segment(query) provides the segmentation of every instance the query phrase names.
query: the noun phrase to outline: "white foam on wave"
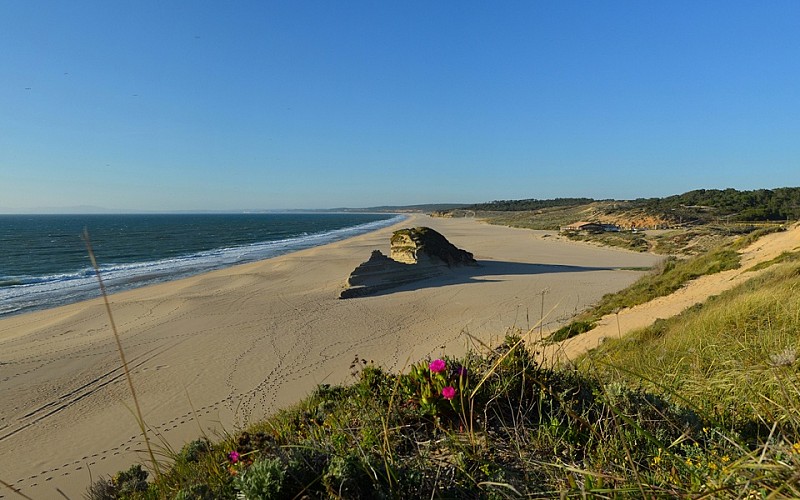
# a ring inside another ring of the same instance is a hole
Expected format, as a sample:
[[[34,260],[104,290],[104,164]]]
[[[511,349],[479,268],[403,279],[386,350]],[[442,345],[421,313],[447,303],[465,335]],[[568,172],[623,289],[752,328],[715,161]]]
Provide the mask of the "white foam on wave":
[[[319,233],[305,233],[297,237],[205,251],[178,257],[146,262],[101,265],[101,272],[105,286],[110,292],[114,292],[185,277],[234,265],[271,258],[291,252],[322,245],[383,228],[404,220],[407,216],[399,215],[392,218]],[[87,268],[76,272],[44,276],[1,277],[5,283],[19,283],[0,287],[0,317],[21,312],[52,307],[95,297],[99,295],[94,269]]]

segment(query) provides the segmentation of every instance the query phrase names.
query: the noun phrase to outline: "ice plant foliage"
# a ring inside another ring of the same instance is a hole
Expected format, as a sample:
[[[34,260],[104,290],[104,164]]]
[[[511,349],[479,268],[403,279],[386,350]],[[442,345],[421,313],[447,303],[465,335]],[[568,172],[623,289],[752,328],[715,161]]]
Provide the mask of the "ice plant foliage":
[[[458,414],[463,403],[463,396],[467,394],[466,389],[469,384],[468,369],[462,364],[446,358],[438,358],[431,361],[422,361],[412,366],[408,376],[403,379],[403,384],[408,392],[414,396],[424,413],[437,416],[454,413]]]

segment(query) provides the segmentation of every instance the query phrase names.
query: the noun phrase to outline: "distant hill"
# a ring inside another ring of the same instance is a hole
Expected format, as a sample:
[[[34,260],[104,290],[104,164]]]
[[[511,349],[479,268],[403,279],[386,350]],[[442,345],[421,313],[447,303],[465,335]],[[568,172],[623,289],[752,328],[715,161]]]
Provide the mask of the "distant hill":
[[[683,194],[660,198],[633,200],[633,204],[646,210],[666,214],[671,212],[679,215],[703,219],[723,217],[731,221],[775,221],[800,218],[800,187],[787,187],[783,188],[740,191],[733,189],[694,190]]]
[[[501,200],[458,207],[464,210],[483,211],[518,211],[537,210],[555,207],[563,207],[584,205],[592,203],[597,200],[589,198],[557,198],[544,200],[536,199],[510,200]]]
[[[0,208],[0,214],[20,214],[24,215],[65,214],[111,214],[132,213],[134,212],[129,210],[109,209],[97,206],[85,205],[75,205],[77,206],[53,207],[38,207],[21,209],[17,208]]]
[[[389,212],[393,213],[398,212],[407,212],[422,213],[439,212],[460,209],[468,204],[448,203],[440,203],[438,204],[424,204],[410,205],[390,206],[392,205],[361,208],[340,208],[330,209],[330,211],[343,212]]]
[[[596,200],[589,198],[573,198],[505,200],[469,205],[441,211],[438,215],[460,216],[470,212],[532,212],[541,216],[546,215],[555,221],[567,221],[576,217],[609,222],[620,220],[649,220],[659,224],[700,224],[718,221],[741,222],[800,220],[800,187],[786,187],[782,188],[741,191],[733,189],[701,189],[662,198],[644,198],[633,200]]]

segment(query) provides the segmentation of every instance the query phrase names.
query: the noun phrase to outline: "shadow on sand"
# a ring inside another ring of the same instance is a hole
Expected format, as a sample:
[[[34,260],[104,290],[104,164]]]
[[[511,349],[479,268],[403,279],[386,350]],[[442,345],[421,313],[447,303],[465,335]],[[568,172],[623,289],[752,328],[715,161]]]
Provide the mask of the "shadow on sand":
[[[567,273],[618,270],[620,267],[590,267],[561,265],[539,264],[484,260],[478,262],[478,266],[462,266],[450,268],[444,268],[442,274],[410,283],[401,284],[395,287],[374,291],[362,297],[370,297],[388,295],[400,292],[462,284],[494,282],[504,281],[502,276],[512,276]]]

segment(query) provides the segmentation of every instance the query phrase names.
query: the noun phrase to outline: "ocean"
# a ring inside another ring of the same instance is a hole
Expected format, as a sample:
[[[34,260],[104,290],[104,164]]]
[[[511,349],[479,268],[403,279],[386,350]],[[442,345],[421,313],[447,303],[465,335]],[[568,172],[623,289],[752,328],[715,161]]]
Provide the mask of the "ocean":
[[[392,214],[270,213],[264,214],[39,215],[0,215],[0,317],[67,304],[99,296],[97,282],[82,236],[85,227],[88,231],[105,285],[109,293],[176,279],[238,264],[260,260],[358,235],[399,222],[404,216]]]

